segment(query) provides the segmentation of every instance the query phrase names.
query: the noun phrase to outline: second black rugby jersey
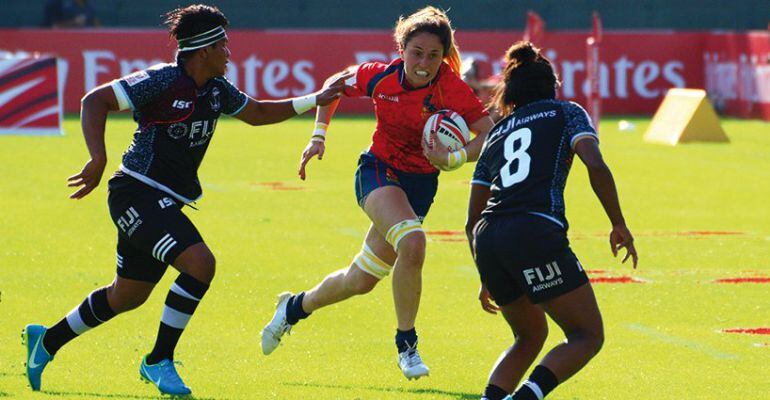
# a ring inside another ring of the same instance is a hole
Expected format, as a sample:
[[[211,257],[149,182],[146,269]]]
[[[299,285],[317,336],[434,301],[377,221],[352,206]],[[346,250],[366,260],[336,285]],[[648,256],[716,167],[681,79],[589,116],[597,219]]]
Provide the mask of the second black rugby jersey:
[[[220,114],[235,115],[243,109],[249,98],[223,77],[212,78],[203,87],[198,88],[192,78],[188,76],[182,67],[176,64],[159,64],[145,70],[139,71],[114,81],[111,85],[114,91],[121,110],[131,109],[138,126],[131,144],[123,155],[121,171],[151,186],[164,191],[186,204],[196,200],[203,195],[197,172],[212,137]]]
[[[476,167],[472,183],[491,187],[491,197],[482,215],[528,213],[547,218],[566,229],[568,225],[566,218],[563,193],[574,154],[574,145],[578,140],[589,137],[598,138],[585,110],[576,103],[554,100],[541,100],[516,109],[513,113],[497,123],[488,136]]]

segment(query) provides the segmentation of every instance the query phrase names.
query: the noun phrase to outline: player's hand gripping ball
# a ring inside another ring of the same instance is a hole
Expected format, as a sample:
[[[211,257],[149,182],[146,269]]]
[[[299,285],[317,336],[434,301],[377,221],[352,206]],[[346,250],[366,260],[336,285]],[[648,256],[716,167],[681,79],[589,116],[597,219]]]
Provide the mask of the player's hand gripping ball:
[[[431,132],[436,132],[439,142],[448,148],[448,151],[453,152],[465,146],[470,140],[470,132],[464,119],[457,113],[453,111],[444,109],[435,113],[428,118],[423,130],[423,140],[432,148],[435,146],[431,137]]]

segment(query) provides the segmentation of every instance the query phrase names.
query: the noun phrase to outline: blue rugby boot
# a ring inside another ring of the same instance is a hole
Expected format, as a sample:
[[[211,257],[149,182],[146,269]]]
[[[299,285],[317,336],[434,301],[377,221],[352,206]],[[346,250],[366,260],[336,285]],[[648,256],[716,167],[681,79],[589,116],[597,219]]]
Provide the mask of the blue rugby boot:
[[[162,394],[175,395],[187,395],[191,394],[191,389],[185,385],[175,368],[174,362],[168,359],[164,359],[156,364],[149,365],[146,361],[148,356],[144,356],[140,368],[140,375],[143,380],[153,383],[159,390]]]
[[[39,391],[41,386],[41,376],[43,371],[46,366],[53,358],[44,347],[42,341],[47,330],[46,326],[31,324],[26,326],[22,332],[22,344],[26,344],[27,352],[26,373],[30,386],[33,391]]]

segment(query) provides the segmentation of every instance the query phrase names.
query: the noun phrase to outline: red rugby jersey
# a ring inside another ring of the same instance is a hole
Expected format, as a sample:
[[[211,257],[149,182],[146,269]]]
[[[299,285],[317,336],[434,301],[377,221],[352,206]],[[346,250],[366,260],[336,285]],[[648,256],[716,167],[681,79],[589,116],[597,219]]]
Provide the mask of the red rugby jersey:
[[[429,86],[409,90],[404,73],[403,59],[397,59],[388,64],[373,62],[361,64],[357,69],[352,89],[346,90],[345,95],[352,97],[370,96],[374,103],[377,122],[370,149],[375,156],[398,170],[411,173],[432,173],[437,171],[423,155],[421,146],[423,126],[430,115],[441,109],[450,109],[460,114],[469,126],[488,114],[480,100],[476,97],[471,88],[456,75],[446,63],[442,63],[438,73]]]

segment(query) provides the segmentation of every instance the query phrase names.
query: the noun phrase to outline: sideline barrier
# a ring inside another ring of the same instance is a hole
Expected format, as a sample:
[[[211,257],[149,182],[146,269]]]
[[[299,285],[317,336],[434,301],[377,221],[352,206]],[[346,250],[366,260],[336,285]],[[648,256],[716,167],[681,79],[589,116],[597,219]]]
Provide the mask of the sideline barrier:
[[[770,46],[770,32],[723,34],[704,32],[642,31],[604,31],[602,36],[599,87],[604,114],[652,114],[670,87],[706,87],[711,95],[713,86],[726,101],[716,103],[718,109],[723,102],[728,113],[733,114],[732,98],[739,98],[738,85],[715,84],[713,77],[732,77],[737,82],[742,54],[752,71],[751,79],[743,79],[751,94],[751,115],[770,119],[770,73],[767,62]],[[232,57],[227,77],[249,95],[263,100],[302,95],[318,89],[326,77],[349,65],[371,60],[389,61],[397,56],[390,31],[314,30],[233,30],[229,32]],[[66,75],[65,112],[77,112],[81,96],[93,87],[155,63],[173,60],[175,45],[164,30],[78,30],[0,29],[0,53],[47,52],[63,59],[69,67]],[[585,45],[589,32],[559,32],[545,31],[540,44],[554,64],[563,83],[559,94],[561,98],[585,104],[588,87]],[[464,57],[472,57],[478,61],[482,78],[499,71],[498,61],[505,49],[522,37],[522,31],[459,31],[456,36]],[[368,113],[372,110],[370,100],[343,101],[341,112]],[[709,76],[710,87],[704,76]]]
[[[62,98],[58,83],[57,62],[56,58],[46,57],[22,57],[0,58],[0,135],[14,134],[25,135],[62,135]]]

